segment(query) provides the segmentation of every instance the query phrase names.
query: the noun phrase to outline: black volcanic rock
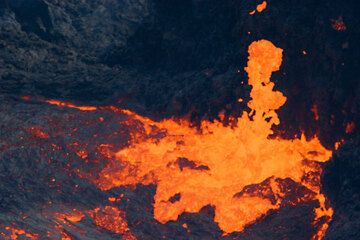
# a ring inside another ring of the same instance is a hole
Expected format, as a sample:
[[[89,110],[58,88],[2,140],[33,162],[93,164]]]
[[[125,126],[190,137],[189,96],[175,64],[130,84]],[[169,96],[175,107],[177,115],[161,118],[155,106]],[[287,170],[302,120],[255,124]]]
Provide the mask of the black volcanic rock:
[[[112,69],[98,63],[100,56],[115,46],[125,46],[128,37],[132,35],[149,13],[150,5],[147,0],[131,1],[113,1],[107,0],[78,2],[74,1],[18,0],[8,1],[3,1],[0,11],[0,48],[1,54],[0,77],[3,83],[0,88],[2,93],[40,95],[57,98],[78,96],[78,99],[105,99],[115,92],[107,92],[106,89],[119,89],[114,82],[114,75],[121,75],[124,80],[127,74],[118,69]],[[68,89],[74,89],[67,93]]]
[[[325,171],[322,181],[324,186],[324,190],[331,200],[332,205],[334,209],[334,215],[326,239],[360,239],[360,233],[359,231],[360,227],[360,159],[360,139],[357,137],[356,139],[348,140],[335,154],[331,161],[326,164]]]
[[[264,217],[258,222],[246,228],[243,232],[239,233],[233,233],[229,235],[226,239],[239,239],[250,240],[254,239],[258,240],[275,239],[289,239],[300,240],[311,239],[312,234],[313,232],[311,224],[312,218],[312,208],[315,204],[311,202],[310,203],[300,204],[296,206],[289,206],[282,208],[281,212],[276,212],[270,213]]]

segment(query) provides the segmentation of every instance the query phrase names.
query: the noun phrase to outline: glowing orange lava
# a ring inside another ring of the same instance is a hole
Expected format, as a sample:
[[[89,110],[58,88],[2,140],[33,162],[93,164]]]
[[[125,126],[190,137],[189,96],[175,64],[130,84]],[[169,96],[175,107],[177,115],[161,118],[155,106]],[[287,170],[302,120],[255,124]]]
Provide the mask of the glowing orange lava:
[[[34,137],[42,139],[48,139],[49,137],[49,135],[40,128],[38,127],[32,127],[28,129],[27,128],[27,132],[34,136]]]
[[[311,109],[311,111],[312,111],[314,115],[314,119],[317,121],[318,121],[320,117],[319,118],[318,108],[316,104],[314,104]]]
[[[257,5],[256,10],[259,12],[261,12],[266,9],[267,5],[267,2],[265,1],[264,0],[261,4]]]
[[[244,112],[242,117],[232,120],[236,123],[234,127],[225,126],[219,121],[202,121],[200,130],[190,127],[188,120],[166,120],[156,122],[127,110],[111,109],[121,112],[142,123],[144,131],[134,130],[128,147],[117,151],[116,157],[122,167],[113,168],[112,163],[105,167],[95,181],[99,188],[106,190],[120,186],[155,183],[157,187],[154,206],[154,218],[163,223],[176,219],[184,212],[197,212],[206,205],[215,206],[215,220],[225,233],[243,230],[245,226],[255,221],[270,210],[280,208],[283,199],[288,193],[282,190],[281,180],[289,179],[312,192],[307,198],[319,201],[319,207],[314,210],[314,225],[319,224],[313,239],[321,239],[325,232],[333,210],[326,205],[325,197],[320,191],[320,182],[321,166],[317,163],[327,161],[333,153],[324,148],[317,137],[307,140],[303,135],[298,139],[289,140],[268,137],[273,133],[271,127],[280,123],[276,110],[286,102],[286,98],[281,92],[273,90],[275,84],[269,80],[273,72],[278,71],[282,61],[282,50],[266,40],[261,40],[252,43],[249,47],[249,57],[246,69],[252,89],[250,93],[252,100],[247,103],[252,112]],[[262,183],[266,184],[275,201],[256,191],[252,194],[243,193],[245,187]],[[303,201],[299,198],[296,202]]]
[[[5,229],[6,231],[10,233],[11,234],[7,234],[1,233],[0,236],[4,237],[4,239],[13,240],[22,239],[25,237],[28,239],[35,240],[39,239],[38,235],[36,234],[29,233],[25,231],[22,229],[12,227],[8,226],[6,226]]]
[[[72,211],[64,213],[55,213],[55,218],[67,225],[69,225],[69,222],[73,222],[72,223],[81,221],[86,215],[91,216],[94,224],[100,228],[122,235],[122,239],[127,240],[136,240],[136,238],[131,232],[125,219],[125,213],[120,209],[116,207],[112,206],[105,206],[103,207],[99,207],[92,210],[80,211],[76,209],[72,209]],[[71,239],[62,229],[59,225],[59,229],[63,236],[62,239]]]
[[[354,131],[355,127],[356,126],[354,122],[348,122],[346,125],[345,132],[348,134]]]
[[[93,217],[94,221],[95,224],[100,227],[116,233],[121,234],[124,240],[136,240],[136,237],[131,233],[129,229],[126,221],[124,218],[124,213],[119,209],[115,207],[110,206],[106,206],[103,208],[98,208],[94,209],[91,213]]]
[[[91,106],[78,106],[68,102],[64,102],[56,100],[47,100],[46,102],[53,105],[64,107],[74,108],[83,111],[93,111],[97,110],[97,107]]]
[[[261,2],[263,3],[257,5],[256,10],[251,11],[249,14],[252,15],[256,13],[256,11],[260,13],[265,10],[267,6],[267,2],[265,1]]]

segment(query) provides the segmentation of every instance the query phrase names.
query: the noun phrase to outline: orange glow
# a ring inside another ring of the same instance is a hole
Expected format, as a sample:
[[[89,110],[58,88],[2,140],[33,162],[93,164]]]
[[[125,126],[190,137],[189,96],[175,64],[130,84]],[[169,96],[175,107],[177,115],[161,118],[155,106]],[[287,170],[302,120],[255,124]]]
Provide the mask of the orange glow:
[[[8,226],[4,228],[8,232],[10,232],[10,236],[9,237],[5,237],[9,235],[0,234],[3,236],[7,239],[13,240],[22,239],[23,239],[24,236],[28,238],[28,239],[35,240],[39,239],[37,234],[35,234],[29,233],[21,229],[10,227]]]
[[[55,228],[58,232],[60,235],[60,239],[63,240],[73,240],[73,238],[68,234],[67,234],[61,225],[56,225]],[[54,233],[48,232],[47,237],[50,239],[54,238],[53,235],[53,234]],[[67,222],[63,219],[59,219],[62,221],[65,223]]]
[[[125,213],[119,209],[115,207],[110,206],[106,206],[103,208],[97,208],[90,212],[94,220],[94,224],[109,231],[123,235],[122,239],[127,240],[136,240],[136,238],[130,231],[127,224],[126,220],[124,219]]]
[[[78,222],[82,220],[85,216],[86,215],[82,212],[75,209],[74,208],[72,212],[62,213],[56,213],[55,215],[56,219],[60,220],[65,223],[67,223],[67,221],[74,222]]]
[[[93,223],[99,227],[118,234],[121,234],[124,240],[136,240],[136,238],[131,232],[125,219],[125,213],[117,207],[109,206],[99,207],[92,210],[80,211],[74,208],[72,211],[64,213],[54,213],[55,218],[65,224],[71,226],[68,222],[79,222],[87,215],[93,218]],[[59,224],[57,228],[60,232],[62,236],[62,240],[72,239],[63,231],[63,229]],[[109,201],[111,202],[115,201],[115,198],[111,199],[111,201],[109,197]]]
[[[354,122],[350,122],[346,124],[345,132],[348,134],[354,131],[355,127],[355,123]]]
[[[315,221],[325,218],[331,219],[332,210],[326,206],[325,196],[320,193],[320,181],[321,167],[317,162],[325,162],[332,156],[332,152],[324,148],[317,137],[307,140],[304,136],[290,140],[269,137],[273,132],[270,127],[281,123],[276,112],[286,101],[286,97],[279,91],[274,91],[274,83],[270,81],[272,73],[279,70],[282,62],[282,50],[266,40],[260,40],[252,43],[249,47],[249,59],[245,70],[248,74],[252,100],[247,103],[251,113],[244,112],[241,118],[233,119],[235,127],[226,127],[219,121],[212,122],[202,121],[200,130],[190,127],[189,121],[182,119],[173,119],[156,122],[127,110],[111,108],[111,110],[125,114],[143,124],[143,132],[133,128],[132,138],[128,147],[120,150],[115,155],[121,167],[114,167],[117,163],[111,163],[105,167],[95,181],[99,188],[106,190],[120,186],[155,183],[157,187],[154,206],[154,218],[163,223],[177,219],[179,215],[185,212],[197,212],[206,205],[215,206],[215,220],[221,229],[226,233],[242,230],[272,209],[279,209],[283,199],[288,193],[282,190],[281,179],[289,179],[305,187],[312,192],[308,198],[319,201],[319,208],[314,209]],[[243,190],[248,186],[264,183],[276,202],[266,195],[260,190],[250,194]],[[322,225],[317,228],[317,236],[323,235],[328,226]],[[307,199],[298,198],[293,204]],[[317,175],[310,180],[305,176]],[[159,137],[159,132],[164,133]]]
[[[21,99],[25,101],[28,101],[32,98],[29,96],[20,96],[20,100]]]
[[[325,195],[321,194],[318,194],[316,199],[318,199],[319,203],[319,207],[315,209],[315,218],[314,222],[315,224],[320,221],[323,220],[324,222],[325,223],[321,224],[317,232],[313,237],[312,240],[319,240],[323,239],[327,230],[329,226],[329,222],[331,221],[333,214],[333,209],[330,207],[326,207],[326,200]]]
[[[261,4],[257,5],[256,10],[259,12],[261,12],[266,9],[267,5],[267,2],[265,1],[264,0]]]
[[[337,31],[346,31],[347,28],[344,22],[342,17],[340,16],[339,18],[331,21],[332,23],[332,28]]]
[[[49,135],[40,128],[38,127],[32,127],[28,129],[27,128],[28,133],[29,133],[35,137],[37,138],[44,139],[48,139],[49,137]]]
[[[343,143],[344,143],[344,139],[340,139],[342,140],[335,142],[335,147],[334,145],[335,150],[338,150]]]
[[[46,102],[50,104],[62,107],[74,108],[83,111],[93,111],[97,110],[97,107],[91,106],[78,106],[68,102],[64,102],[56,100],[47,100]]]
[[[267,2],[265,1],[261,2],[263,3],[257,5],[256,10],[251,10],[253,11],[249,12],[250,15],[254,15],[256,12],[256,11],[260,13],[265,10],[267,6]]]
[[[319,117],[318,108],[316,104],[314,104],[311,109],[311,111],[312,111],[314,115],[314,118],[317,122],[319,119]]]
[[[81,158],[84,159],[88,157],[88,154],[86,150],[80,150],[75,153]]]
[[[61,240],[73,240],[66,232],[62,231],[61,234]]]

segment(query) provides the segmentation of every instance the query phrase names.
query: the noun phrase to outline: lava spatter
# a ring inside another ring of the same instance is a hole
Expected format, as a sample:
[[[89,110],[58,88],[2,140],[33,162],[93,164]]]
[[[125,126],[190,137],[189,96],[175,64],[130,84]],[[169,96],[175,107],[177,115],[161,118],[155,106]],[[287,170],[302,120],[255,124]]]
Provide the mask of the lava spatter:
[[[91,210],[81,211],[74,209],[65,213],[55,213],[55,218],[61,222],[66,225],[72,226],[71,223],[81,222],[80,221],[87,216],[91,217],[94,225],[101,229],[104,229],[117,234],[120,234],[124,240],[135,240],[137,239],[131,232],[125,219],[125,215],[124,211],[114,206],[102,206]],[[63,231],[62,226],[58,225],[61,234]],[[64,233],[61,235],[65,235]]]
[[[14,227],[6,226],[4,229],[6,233],[2,232],[0,234],[4,239],[11,240],[23,239],[25,237],[26,239],[35,240],[39,239],[39,236],[36,234],[30,233],[25,231],[25,230]]]
[[[261,2],[263,3],[257,5],[256,8],[256,10],[254,10],[249,13],[250,15],[254,15],[256,12],[256,11],[260,13],[265,10],[267,6],[267,2],[265,1]]]

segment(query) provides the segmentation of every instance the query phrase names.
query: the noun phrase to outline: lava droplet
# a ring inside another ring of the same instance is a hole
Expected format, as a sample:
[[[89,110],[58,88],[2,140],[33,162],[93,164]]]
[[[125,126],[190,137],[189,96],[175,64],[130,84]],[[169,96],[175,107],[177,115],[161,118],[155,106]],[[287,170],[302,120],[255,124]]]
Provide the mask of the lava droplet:
[[[265,10],[267,6],[267,2],[265,1],[261,2],[263,3],[257,5],[256,10],[254,10],[248,13],[251,15],[253,15],[257,12],[256,11],[260,13]]]

